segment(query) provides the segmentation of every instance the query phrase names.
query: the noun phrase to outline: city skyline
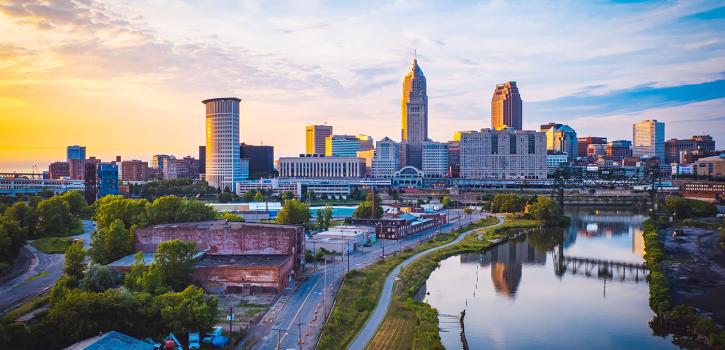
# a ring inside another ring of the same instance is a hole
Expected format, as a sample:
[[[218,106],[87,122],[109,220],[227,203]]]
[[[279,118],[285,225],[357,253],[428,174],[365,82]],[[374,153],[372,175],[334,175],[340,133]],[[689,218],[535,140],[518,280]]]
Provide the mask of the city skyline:
[[[197,101],[212,96],[239,96],[243,101],[240,107],[240,142],[275,146],[278,157],[303,153],[305,140],[300,130],[306,125],[328,123],[340,134],[369,134],[376,140],[388,136],[399,142],[400,83],[416,48],[428,79],[430,139],[448,142],[455,131],[487,128],[490,114],[490,92],[500,81],[516,81],[524,98],[523,129],[536,130],[538,125],[551,121],[571,125],[580,136],[604,136],[610,139],[631,139],[631,124],[649,118],[667,123],[665,139],[710,133],[716,141],[725,137],[722,113],[725,102],[725,63],[718,60],[725,46],[717,37],[724,18],[722,3],[639,4],[553,5],[484,3],[449,6],[441,17],[439,4],[390,4],[375,7],[307,5],[232,5],[223,16],[229,24],[206,26],[213,18],[190,19],[213,10],[209,5],[191,3],[173,6],[137,3],[78,5],[77,3],[0,2],[0,28],[5,34],[0,42],[0,170],[30,170],[34,164],[43,169],[52,162],[64,160],[66,145],[86,145],[88,154],[107,161],[120,154],[124,159],[149,160],[153,154],[195,155],[197,146],[204,143],[204,111]],[[412,23],[428,23],[436,17],[438,25],[430,28],[422,25],[409,29],[392,20],[406,13]],[[315,13],[324,13],[331,23],[310,20]],[[320,50],[307,54],[303,48],[312,44]],[[461,24],[472,26],[470,32],[460,33]],[[206,68],[211,65],[224,68],[218,72]],[[566,28],[555,25],[568,18]],[[257,18],[272,18],[264,24]],[[359,40],[343,40],[346,35]]]

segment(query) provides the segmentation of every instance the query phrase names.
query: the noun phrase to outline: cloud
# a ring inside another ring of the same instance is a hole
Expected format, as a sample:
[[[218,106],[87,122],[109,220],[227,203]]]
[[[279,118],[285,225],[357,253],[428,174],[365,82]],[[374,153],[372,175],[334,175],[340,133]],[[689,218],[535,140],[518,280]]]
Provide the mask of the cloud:
[[[658,87],[653,84],[647,84],[626,89],[616,90],[600,95],[592,95],[585,92],[575,95],[565,96],[546,101],[527,103],[528,114],[566,119],[574,117],[587,116],[591,117],[621,113],[641,112],[647,109],[679,106],[691,103],[711,100],[725,97],[725,79],[706,82],[674,86]]]

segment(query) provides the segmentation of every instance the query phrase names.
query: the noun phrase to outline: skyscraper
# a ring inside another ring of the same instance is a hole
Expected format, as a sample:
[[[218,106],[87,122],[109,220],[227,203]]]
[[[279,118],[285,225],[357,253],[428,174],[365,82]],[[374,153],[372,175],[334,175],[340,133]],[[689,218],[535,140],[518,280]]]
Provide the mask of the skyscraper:
[[[84,146],[75,145],[71,146],[67,146],[67,161],[70,161],[72,159],[82,159],[80,160],[86,159],[86,147]]]
[[[333,127],[326,125],[309,125],[305,127],[306,135],[306,147],[305,154],[325,154],[325,139],[333,134]]]
[[[505,83],[497,85],[492,98],[491,107],[491,128],[498,130],[508,127],[518,130],[522,130],[522,101],[515,81],[510,81]]]
[[[640,158],[646,156],[657,158],[660,164],[665,164],[665,124],[656,120],[644,120],[633,125],[632,156]]]
[[[378,141],[374,152],[374,156],[372,160],[372,176],[378,178],[389,178],[393,177],[394,173],[400,169],[399,148],[399,144],[385,136],[382,140]]]
[[[578,152],[578,140],[577,135],[574,129],[567,125],[555,123],[544,124],[540,126],[540,131],[546,133],[547,145],[547,150],[562,152],[566,153],[569,161],[576,159]]]
[[[402,143],[406,144],[403,148],[406,154],[402,157],[406,162],[400,166],[413,166],[419,169],[422,167],[422,145],[428,138],[428,102],[426,78],[414,57],[411,67],[403,79],[403,94],[401,104],[402,119],[401,122],[401,137]]]
[[[242,180],[239,141],[239,108],[241,100],[232,96],[227,98],[215,98],[202,101],[205,105],[206,111],[206,162],[205,169],[206,179],[209,185],[222,189],[228,189],[236,192],[236,184]]]

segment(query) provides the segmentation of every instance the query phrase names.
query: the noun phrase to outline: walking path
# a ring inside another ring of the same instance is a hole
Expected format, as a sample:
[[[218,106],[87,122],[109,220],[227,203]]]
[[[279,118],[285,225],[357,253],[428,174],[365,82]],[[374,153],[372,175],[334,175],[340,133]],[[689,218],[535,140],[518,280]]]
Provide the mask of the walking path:
[[[423,256],[434,251],[450,246],[459,242],[472,232],[481,228],[476,228],[460,234],[457,238],[450,242],[440,246],[434,247],[419,253],[405,260],[400,264],[387,276],[381,296],[373,312],[348,348],[350,350],[363,350],[367,344],[371,341],[384,318],[390,305],[394,283],[397,279],[401,270],[408,265]],[[498,223],[487,228],[495,227],[504,224],[504,217],[498,216]]]

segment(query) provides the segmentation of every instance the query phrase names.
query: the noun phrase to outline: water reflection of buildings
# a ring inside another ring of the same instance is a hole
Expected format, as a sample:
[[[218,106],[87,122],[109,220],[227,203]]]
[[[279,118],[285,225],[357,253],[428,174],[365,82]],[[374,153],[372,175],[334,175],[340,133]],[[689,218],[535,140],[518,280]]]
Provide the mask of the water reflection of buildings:
[[[460,257],[462,263],[477,263],[482,266],[486,266],[490,265],[491,276],[494,288],[499,293],[509,297],[514,297],[521,280],[522,274],[522,266],[525,264],[533,264],[544,265],[546,262],[546,253],[537,252],[533,246],[524,241],[518,242],[511,241],[491,248],[479,254],[465,254]]]
[[[570,227],[564,238],[564,248],[572,245],[576,240],[577,236],[594,237],[613,237],[632,234],[632,251],[637,254],[643,255],[643,241],[642,232],[639,228],[645,220],[645,216],[641,215],[632,215],[628,216],[600,214],[596,213],[589,214],[573,215]]]

